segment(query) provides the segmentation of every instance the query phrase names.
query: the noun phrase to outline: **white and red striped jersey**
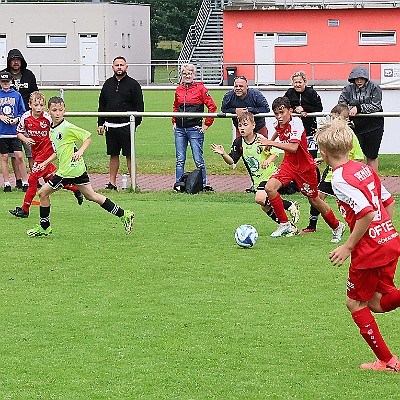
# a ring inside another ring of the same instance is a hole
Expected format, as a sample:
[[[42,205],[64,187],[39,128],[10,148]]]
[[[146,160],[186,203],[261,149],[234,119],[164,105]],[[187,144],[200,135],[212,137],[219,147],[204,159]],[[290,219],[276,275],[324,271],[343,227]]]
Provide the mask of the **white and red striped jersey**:
[[[353,267],[357,269],[365,269],[383,266],[400,256],[400,238],[394,226],[385,209],[394,199],[388,191],[383,186],[376,172],[368,166],[362,163],[354,161],[348,161],[348,162],[334,169],[332,177],[332,188],[337,198],[339,210],[350,227],[350,231],[352,231],[357,220],[361,218],[369,212],[375,212],[375,216],[368,229],[364,235],[353,249],[351,255],[351,262]]]

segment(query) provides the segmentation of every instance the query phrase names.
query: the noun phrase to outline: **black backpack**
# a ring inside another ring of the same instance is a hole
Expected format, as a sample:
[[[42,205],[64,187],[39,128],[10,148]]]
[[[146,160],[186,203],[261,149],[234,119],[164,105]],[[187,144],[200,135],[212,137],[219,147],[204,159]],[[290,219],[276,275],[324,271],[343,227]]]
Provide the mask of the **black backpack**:
[[[191,172],[185,172],[182,176],[180,180],[174,184],[174,190],[180,192],[185,192],[189,194],[195,194],[203,190],[202,175],[202,168],[198,168]]]

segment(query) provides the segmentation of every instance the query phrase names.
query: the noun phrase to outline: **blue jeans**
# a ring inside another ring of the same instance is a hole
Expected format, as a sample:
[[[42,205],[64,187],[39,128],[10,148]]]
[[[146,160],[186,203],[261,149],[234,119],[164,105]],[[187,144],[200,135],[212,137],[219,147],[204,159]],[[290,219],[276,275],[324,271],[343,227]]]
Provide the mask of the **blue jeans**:
[[[203,187],[206,186],[206,169],[203,156],[204,133],[200,131],[200,127],[182,128],[177,127],[174,131],[175,140],[176,156],[176,181],[179,181],[184,172],[185,163],[186,159],[186,153],[188,144],[189,142],[191,148],[194,161],[197,168],[202,168]]]

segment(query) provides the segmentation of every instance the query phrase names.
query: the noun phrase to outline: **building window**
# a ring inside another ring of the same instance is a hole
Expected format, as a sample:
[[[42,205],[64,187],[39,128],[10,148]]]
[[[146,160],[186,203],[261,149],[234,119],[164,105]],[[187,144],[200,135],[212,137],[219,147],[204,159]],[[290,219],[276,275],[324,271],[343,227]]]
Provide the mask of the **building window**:
[[[276,45],[279,46],[302,46],[307,45],[307,33],[277,33],[277,40]]]
[[[66,34],[27,34],[27,47],[67,47],[67,38]]]
[[[396,31],[379,31],[373,32],[371,31],[367,32],[359,32],[359,45],[396,45]]]
[[[328,27],[338,27],[339,25],[339,20],[329,19],[328,20]]]

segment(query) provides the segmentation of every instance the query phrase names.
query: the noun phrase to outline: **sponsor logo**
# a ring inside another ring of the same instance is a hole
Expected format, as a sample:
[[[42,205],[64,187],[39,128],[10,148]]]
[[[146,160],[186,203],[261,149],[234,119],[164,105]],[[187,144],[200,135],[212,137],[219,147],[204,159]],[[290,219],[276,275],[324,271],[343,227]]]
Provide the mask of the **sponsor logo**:
[[[354,174],[355,178],[356,178],[360,181],[362,181],[366,179],[371,176],[372,176],[372,171],[366,166],[359,171]]]

